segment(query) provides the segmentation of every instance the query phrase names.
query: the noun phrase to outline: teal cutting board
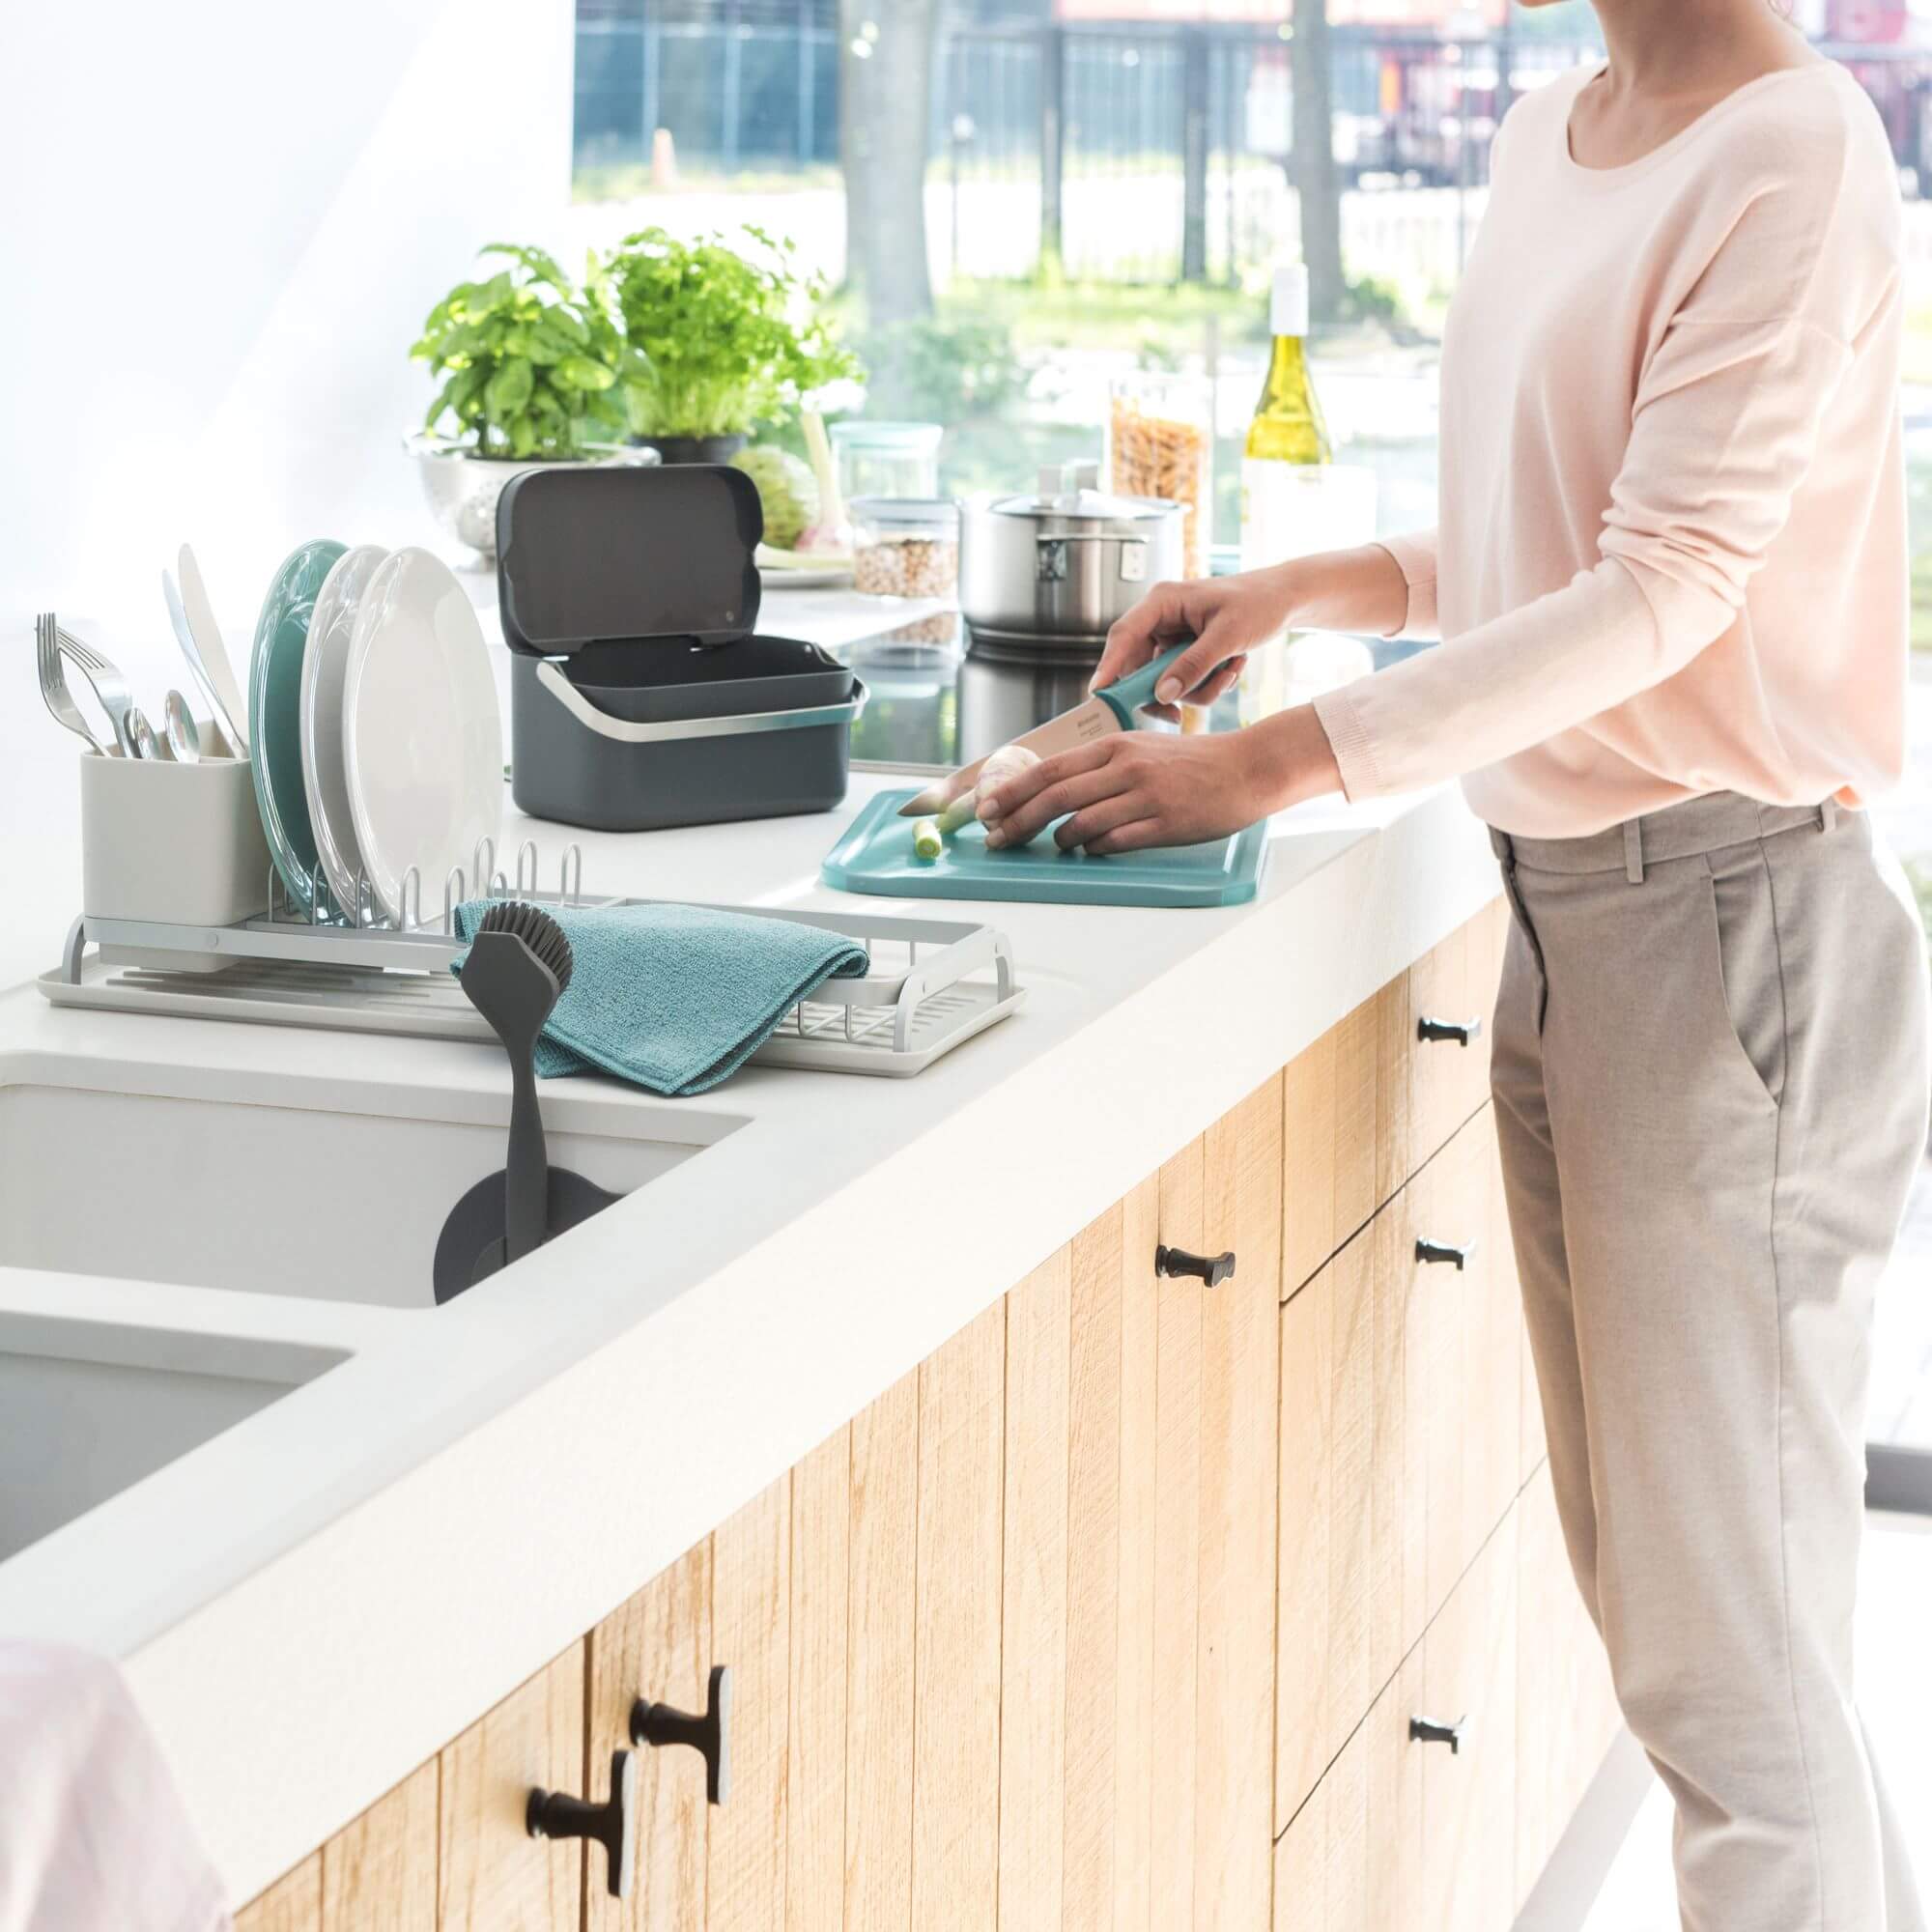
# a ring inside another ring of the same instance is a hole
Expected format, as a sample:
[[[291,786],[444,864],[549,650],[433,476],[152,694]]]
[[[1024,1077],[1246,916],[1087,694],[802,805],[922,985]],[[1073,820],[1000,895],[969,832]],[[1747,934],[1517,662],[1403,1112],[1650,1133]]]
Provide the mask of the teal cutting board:
[[[897,815],[899,807],[916,793],[911,788],[882,792],[863,809],[823,862],[820,875],[827,886],[849,893],[887,896],[1157,907],[1206,907],[1240,904],[1255,898],[1266,853],[1265,822],[1225,838],[1200,844],[1104,856],[1060,851],[1048,831],[1018,851],[988,851],[981,827],[974,822],[949,838],[939,858],[929,862],[914,857],[911,820]]]

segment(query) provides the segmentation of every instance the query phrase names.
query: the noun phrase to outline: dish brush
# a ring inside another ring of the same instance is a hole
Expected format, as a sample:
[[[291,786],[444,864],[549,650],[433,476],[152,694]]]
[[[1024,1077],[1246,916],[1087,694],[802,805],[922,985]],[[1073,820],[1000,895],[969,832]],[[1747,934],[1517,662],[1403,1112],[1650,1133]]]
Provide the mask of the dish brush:
[[[539,907],[514,900],[490,905],[458,974],[464,992],[496,1032],[511,1062],[513,1095],[504,1183],[504,1260],[515,1263],[541,1245],[548,1234],[549,1170],[545,1135],[535,1088],[534,1052],[541,1031],[570,982],[574,962],[569,941],[555,920]]]

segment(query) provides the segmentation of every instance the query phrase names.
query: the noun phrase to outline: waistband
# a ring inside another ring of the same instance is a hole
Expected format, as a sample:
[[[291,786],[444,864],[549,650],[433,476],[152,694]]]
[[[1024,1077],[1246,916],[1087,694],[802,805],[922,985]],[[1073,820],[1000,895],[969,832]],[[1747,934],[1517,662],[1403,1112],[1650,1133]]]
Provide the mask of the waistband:
[[[1833,798],[1809,807],[1769,806],[1731,792],[1718,792],[1623,822],[1597,834],[1572,838],[1520,838],[1490,828],[1492,847],[1504,863],[1550,872],[1577,874],[1623,871],[1632,883],[1641,883],[1646,866],[1683,859],[1806,827],[1829,833],[1835,830],[1840,808]]]

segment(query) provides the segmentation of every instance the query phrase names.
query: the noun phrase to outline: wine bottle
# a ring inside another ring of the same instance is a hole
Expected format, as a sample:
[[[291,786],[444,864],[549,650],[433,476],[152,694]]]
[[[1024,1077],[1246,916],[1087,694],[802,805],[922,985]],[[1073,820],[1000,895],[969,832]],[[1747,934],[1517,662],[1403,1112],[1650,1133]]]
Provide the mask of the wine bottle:
[[[1240,566],[1246,572],[1325,546],[1328,518],[1321,495],[1322,479],[1333,461],[1332,444],[1310,376],[1305,351],[1309,305],[1307,269],[1302,263],[1290,263],[1275,270],[1270,299],[1271,350],[1266,377],[1245,439],[1241,476]],[[1244,723],[1271,714],[1286,702],[1286,645],[1278,637],[1252,656],[1243,677],[1240,705]]]

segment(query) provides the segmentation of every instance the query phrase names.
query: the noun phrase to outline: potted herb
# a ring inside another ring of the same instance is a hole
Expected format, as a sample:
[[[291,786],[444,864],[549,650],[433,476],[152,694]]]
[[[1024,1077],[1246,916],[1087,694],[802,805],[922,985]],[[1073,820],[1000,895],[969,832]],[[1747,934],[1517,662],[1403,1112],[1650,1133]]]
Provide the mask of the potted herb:
[[[622,372],[620,385],[630,432],[668,462],[724,462],[743,446],[753,425],[783,420],[809,393],[860,372],[857,360],[837,342],[827,318],[823,278],[795,271],[790,244],[748,225],[749,252],[725,244],[720,236],[686,243],[656,227],[628,236],[598,269],[621,318],[631,355]]]
[[[487,279],[460,282],[432,308],[411,355],[441,380],[421,432],[407,440],[421,467],[425,494],[442,525],[486,560],[494,558],[496,501],[507,479],[537,463],[575,465],[643,460],[621,444],[625,418],[617,384],[634,359],[598,294],[578,289],[551,256],[539,249],[493,243],[482,254],[508,258],[508,265]],[[453,435],[438,433],[444,421],[453,425]]]

